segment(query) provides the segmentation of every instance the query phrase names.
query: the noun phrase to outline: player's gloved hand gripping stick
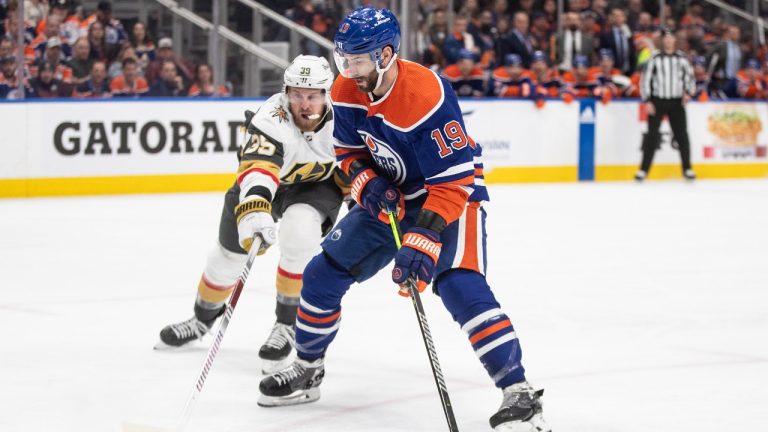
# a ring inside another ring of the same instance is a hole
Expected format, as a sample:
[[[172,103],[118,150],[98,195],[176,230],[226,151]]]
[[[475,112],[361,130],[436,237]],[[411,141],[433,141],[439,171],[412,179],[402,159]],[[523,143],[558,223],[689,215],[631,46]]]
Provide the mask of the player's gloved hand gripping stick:
[[[452,432],[458,432],[458,428],[441,368],[438,360],[436,351],[424,310],[420,297],[420,291],[415,276],[411,274],[405,279],[405,286],[412,300],[419,324],[421,333],[430,362],[431,367],[449,429]],[[389,224],[390,224],[397,247],[400,249],[402,245],[402,236],[397,215],[394,211],[388,211]],[[426,284],[420,289],[423,290]]]

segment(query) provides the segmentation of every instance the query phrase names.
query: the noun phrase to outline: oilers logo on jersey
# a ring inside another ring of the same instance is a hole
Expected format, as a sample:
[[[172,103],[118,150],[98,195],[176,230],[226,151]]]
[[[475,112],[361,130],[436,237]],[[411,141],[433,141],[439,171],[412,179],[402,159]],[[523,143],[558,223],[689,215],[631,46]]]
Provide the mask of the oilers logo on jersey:
[[[369,133],[363,131],[359,131],[360,135],[367,146],[377,166],[381,169],[385,171],[387,175],[394,183],[398,185],[402,183],[406,177],[406,167],[400,155],[389,145],[383,141],[375,138]]]

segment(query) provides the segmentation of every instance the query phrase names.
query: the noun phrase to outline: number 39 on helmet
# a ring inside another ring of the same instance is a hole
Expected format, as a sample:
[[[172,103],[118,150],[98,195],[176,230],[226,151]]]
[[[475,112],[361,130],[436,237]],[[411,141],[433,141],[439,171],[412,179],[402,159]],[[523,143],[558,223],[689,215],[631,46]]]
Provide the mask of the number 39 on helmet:
[[[334,77],[330,65],[326,59],[322,57],[307,55],[298,55],[286,69],[284,73],[284,91],[289,87],[297,88],[320,89],[328,93],[334,81]]]

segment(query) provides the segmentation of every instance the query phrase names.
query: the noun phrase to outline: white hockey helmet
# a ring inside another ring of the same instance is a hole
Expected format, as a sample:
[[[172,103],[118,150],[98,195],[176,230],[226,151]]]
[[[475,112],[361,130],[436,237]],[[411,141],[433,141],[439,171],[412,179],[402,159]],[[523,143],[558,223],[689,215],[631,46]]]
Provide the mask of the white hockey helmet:
[[[326,58],[308,55],[298,55],[286,69],[284,73],[284,81],[283,92],[289,87],[316,89],[320,89],[324,90],[328,93],[334,80],[334,76],[329,63]]]

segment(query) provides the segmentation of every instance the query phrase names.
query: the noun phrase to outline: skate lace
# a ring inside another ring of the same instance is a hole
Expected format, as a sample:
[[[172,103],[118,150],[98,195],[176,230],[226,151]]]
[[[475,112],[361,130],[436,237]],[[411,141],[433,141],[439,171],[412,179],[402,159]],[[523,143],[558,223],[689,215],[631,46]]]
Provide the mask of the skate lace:
[[[294,362],[287,368],[272,376],[277,382],[281,386],[292,381],[305,373],[306,369],[301,365],[296,362]]]
[[[175,335],[180,339],[185,339],[190,337],[193,335],[197,337],[197,338],[201,338],[204,334],[208,332],[208,327],[203,323],[201,322],[194,317],[186,321],[176,324],[172,325],[171,328]]]
[[[293,344],[293,334],[292,330],[289,326],[280,323],[276,323],[264,345],[275,349],[279,349],[288,344]]]

